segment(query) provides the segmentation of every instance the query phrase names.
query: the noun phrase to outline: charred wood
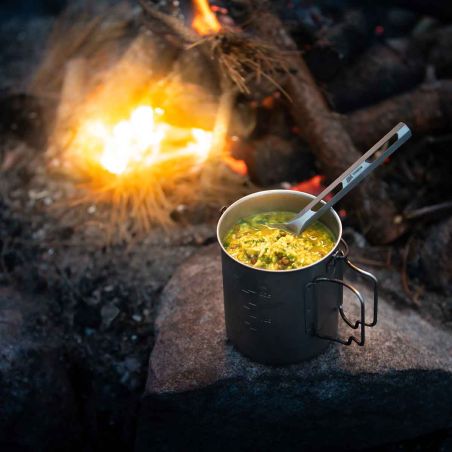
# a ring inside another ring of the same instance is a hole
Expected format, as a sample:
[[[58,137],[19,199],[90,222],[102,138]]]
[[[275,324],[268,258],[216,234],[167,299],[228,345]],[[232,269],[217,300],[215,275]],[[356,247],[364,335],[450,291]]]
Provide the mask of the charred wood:
[[[398,121],[404,121],[410,126],[416,135],[444,132],[450,130],[452,122],[452,81],[448,80],[422,85],[410,92],[389,99],[371,107],[354,112],[342,119],[342,123],[352,138],[355,145],[361,150],[365,150],[375,142]]]
[[[276,135],[266,135],[252,142],[242,145],[240,150],[235,150],[234,155],[238,158],[244,160],[247,166],[249,176],[252,182],[257,185],[266,187],[283,182],[298,182],[312,177],[314,173],[315,164],[313,155],[306,146],[298,140],[294,139],[290,141],[282,138]]]
[[[375,45],[366,52],[352,65],[344,69],[332,80],[326,86],[327,96],[333,109],[342,113],[352,111],[380,101],[402,92],[412,89],[424,80],[425,70],[425,62],[420,53],[411,48],[405,40],[397,40],[392,43]]]
[[[413,35],[411,46],[422,53],[429,67],[434,70],[433,75],[437,78],[447,78],[452,77],[452,55],[450,50],[452,47],[452,26],[450,25],[438,28],[438,23],[430,23],[423,27]]]
[[[323,81],[329,80],[333,78],[343,66],[365,50],[369,45],[374,35],[374,30],[376,23],[376,19],[374,15],[367,14],[362,10],[355,9],[346,12],[341,22],[326,28],[319,33],[315,44],[306,50],[304,56],[307,64],[316,79]]]
[[[452,26],[448,26],[436,32],[434,38],[434,42],[430,51],[428,61],[435,69],[435,75],[439,78],[447,78],[452,77]]]
[[[329,15],[325,15],[321,9],[316,5],[293,5],[289,9],[286,2],[280,2],[272,4],[273,11],[276,15],[281,18],[285,25],[286,29],[297,43],[301,43],[309,45],[313,44],[317,41],[319,32],[324,28],[331,26],[332,20]],[[248,11],[248,18],[252,12]]]
[[[261,35],[293,54],[290,61],[291,73],[287,83],[287,90],[291,98],[290,107],[301,134],[320,163],[323,171],[329,180],[335,179],[362,154],[354,147],[352,140],[340,121],[330,110],[325,99],[306,64],[300,55],[296,52],[297,47],[285,30],[283,25],[277,17],[269,13],[262,13],[255,16],[255,26]],[[355,219],[360,222],[363,229],[370,240],[376,243],[387,243],[393,241],[405,231],[404,223],[395,224],[394,219],[398,213],[387,192],[385,184],[374,177],[370,176],[366,181],[354,190],[353,194],[348,197],[346,203]]]
[[[439,217],[444,214],[452,212],[452,201],[448,201],[441,203],[423,207],[414,210],[410,210],[403,213],[404,218],[408,220],[426,219],[430,220]]]
[[[394,38],[406,36],[412,32],[419,20],[419,16],[416,12],[401,8],[394,8],[386,9],[384,16],[375,31],[376,35],[380,35],[385,38]]]
[[[383,4],[388,4],[392,7],[397,6],[426,15],[433,16],[443,21],[446,21],[452,19],[452,4],[450,1],[438,0],[384,0]]]

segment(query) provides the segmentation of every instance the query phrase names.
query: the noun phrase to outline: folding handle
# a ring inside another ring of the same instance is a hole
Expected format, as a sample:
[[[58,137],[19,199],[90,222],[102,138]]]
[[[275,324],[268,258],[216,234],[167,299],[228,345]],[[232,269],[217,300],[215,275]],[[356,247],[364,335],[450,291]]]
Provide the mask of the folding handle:
[[[378,281],[376,277],[371,273],[364,270],[360,268],[354,264],[346,257],[344,259],[346,264],[354,271],[370,281],[372,285],[373,291],[373,314],[372,321],[368,323],[364,322],[365,326],[372,327],[377,324],[378,312]]]
[[[305,299],[307,304],[307,299],[306,295],[308,289],[319,283],[333,283],[347,288],[354,293],[359,302],[360,308],[360,314],[359,319],[354,322],[348,319],[343,309],[343,299],[338,300],[337,305],[341,318],[350,328],[355,329],[360,328],[360,337],[350,336],[347,340],[318,334],[317,327],[314,328],[314,334],[318,337],[340,343],[344,345],[350,345],[354,342],[361,346],[365,344],[365,327],[372,327],[377,324],[378,316],[378,280],[374,275],[360,268],[351,262],[348,257],[348,247],[345,241],[341,239],[341,244],[344,248],[338,250],[334,256],[333,260],[339,260],[343,261],[354,271],[371,282],[373,291],[373,309],[372,320],[366,323],[364,297],[354,286],[340,279],[324,277],[319,277],[305,286]]]
[[[353,188],[370,173],[381,164],[411,137],[411,132],[407,125],[401,122],[381,139],[333,182],[319,195],[313,200],[294,218],[289,223],[297,226],[298,232],[300,232],[307,227],[310,223],[319,218],[331,207],[339,201]],[[333,195],[329,201],[326,201],[328,195]]]
[[[320,277],[307,284],[305,290],[306,290],[315,285],[321,283],[334,283],[346,287],[356,295],[360,305],[360,319],[353,324],[346,316],[343,310],[343,300],[338,300],[338,307],[341,317],[347,325],[354,329],[358,329],[360,326],[360,334],[359,338],[352,335],[346,340],[336,337],[319,334],[315,326],[314,333],[319,338],[330,340],[348,346],[353,342],[354,342],[361,346],[365,345],[365,306],[364,299],[360,292],[353,286],[339,279],[328,278],[324,277]]]

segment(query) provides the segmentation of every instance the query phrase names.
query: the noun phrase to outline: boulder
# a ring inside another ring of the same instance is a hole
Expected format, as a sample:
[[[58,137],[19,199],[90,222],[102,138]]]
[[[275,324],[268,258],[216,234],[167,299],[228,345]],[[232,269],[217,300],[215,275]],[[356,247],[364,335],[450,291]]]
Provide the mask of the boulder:
[[[356,450],[412,438],[452,426],[452,334],[429,323],[412,310],[398,308],[380,297],[379,321],[376,327],[368,330],[365,347],[332,344],[323,355],[306,362],[284,367],[272,367],[254,363],[244,357],[229,344],[225,335],[222,293],[221,264],[217,245],[211,245],[192,257],[179,268],[163,291],[156,323],[157,338],[150,358],[148,380],[139,418],[136,451],[161,450],[314,450],[337,449]],[[357,281],[356,286],[369,298],[368,289]],[[344,292],[345,304],[350,301]]]

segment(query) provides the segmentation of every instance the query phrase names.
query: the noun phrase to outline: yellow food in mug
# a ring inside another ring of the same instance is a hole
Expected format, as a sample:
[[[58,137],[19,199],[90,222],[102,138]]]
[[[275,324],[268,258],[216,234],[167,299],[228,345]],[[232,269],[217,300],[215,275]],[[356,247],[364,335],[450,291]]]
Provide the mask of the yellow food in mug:
[[[301,268],[319,261],[333,249],[335,242],[333,235],[326,226],[319,222],[315,222],[298,236],[274,227],[270,227],[271,224],[287,222],[294,217],[294,212],[267,212],[254,215],[241,219],[228,231],[223,240],[223,244],[226,250],[231,256],[244,263],[256,267],[271,270],[285,270]]]

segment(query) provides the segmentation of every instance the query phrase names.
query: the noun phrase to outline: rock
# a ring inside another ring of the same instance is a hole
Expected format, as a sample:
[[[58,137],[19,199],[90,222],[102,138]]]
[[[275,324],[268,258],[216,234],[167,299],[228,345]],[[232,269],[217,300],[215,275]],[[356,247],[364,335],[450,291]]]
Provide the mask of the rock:
[[[380,299],[379,321],[375,328],[368,330],[365,347],[332,344],[323,355],[304,363],[286,367],[270,367],[254,363],[242,356],[226,341],[223,314],[221,269],[218,246],[213,245],[206,248],[182,265],[164,289],[156,322],[157,336],[150,360],[146,393],[142,402],[136,445],[136,451],[159,450],[292,450],[359,449],[407,439],[446,428],[452,424],[452,358],[452,334],[430,324],[413,311],[397,309],[384,299]],[[361,283],[355,283],[368,299],[369,293]],[[344,294],[346,304],[352,301]]]
[[[44,451],[63,450],[80,450],[82,431],[78,415],[77,401],[73,389],[62,349],[54,331],[48,331],[48,338],[43,337],[36,326],[38,319],[42,317],[42,304],[39,299],[28,299],[11,288],[0,288],[0,449],[9,451],[24,450]]]
[[[118,315],[120,311],[116,306],[112,305],[106,305],[101,308],[102,323],[104,328],[108,328]]]

